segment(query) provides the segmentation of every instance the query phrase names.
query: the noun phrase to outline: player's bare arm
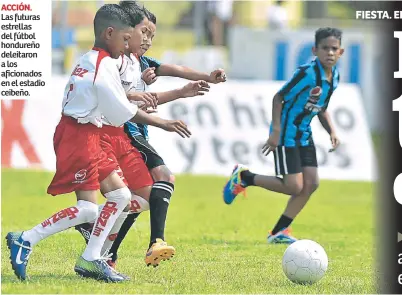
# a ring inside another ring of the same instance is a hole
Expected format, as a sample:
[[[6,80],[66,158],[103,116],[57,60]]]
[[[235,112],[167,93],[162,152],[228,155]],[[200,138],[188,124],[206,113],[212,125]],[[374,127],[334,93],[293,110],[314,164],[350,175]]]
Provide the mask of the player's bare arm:
[[[141,108],[145,107],[148,108],[156,109],[158,104],[159,105],[176,100],[182,98],[200,96],[204,95],[207,92],[209,92],[210,86],[206,81],[201,80],[199,81],[190,82],[183,87],[178,89],[173,90],[164,92],[156,92],[158,93],[150,92],[131,92],[127,94],[128,99],[131,101],[139,102],[138,106]]]
[[[185,137],[189,138],[191,136],[191,132],[188,129],[187,125],[183,121],[177,120],[167,120],[154,116],[149,115],[145,112],[139,109],[134,117],[130,121],[136,123],[145,124],[157,127],[169,132],[174,132],[178,133],[181,137],[185,138]]]
[[[279,143],[281,128],[281,116],[283,105],[283,98],[280,94],[276,94],[273,99],[272,118],[273,129],[267,141],[264,145],[262,149],[262,153],[267,156],[270,152],[275,150]]]
[[[329,114],[327,110],[322,110],[318,115],[319,120],[324,129],[325,129],[330,136],[330,138],[332,145],[332,149],[329,151],[331,152],[335,150],[336,150],[340,143],[340,141],[336,134],[332,121]]]
[[[202,80],[198,81],[190,82],[183,87],[178,89],[173,90],[164,92],[160,92],[156,93],[158,105],[159,105],[176,100],[182,98],[200,96],[204,95],[207,92],[209,92],[210,87],[208,83],[205,81]]]
[[[188,67],[176,65],[168,64],[161,64],[155,71],[156,76],[169,76],[183,78],[189,80],[195,81],[199,80],[203,80],[209,83],[217,84],[226,81],[226,75],[224,69],[218,69],[213,71],[209,74],[197,71]],[[144,80],[148,85],[148,81]]]

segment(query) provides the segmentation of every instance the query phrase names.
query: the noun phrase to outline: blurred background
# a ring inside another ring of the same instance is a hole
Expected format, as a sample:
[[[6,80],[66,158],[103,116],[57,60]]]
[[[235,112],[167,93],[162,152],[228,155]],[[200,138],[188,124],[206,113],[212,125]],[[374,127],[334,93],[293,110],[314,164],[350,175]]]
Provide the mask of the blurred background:
[[[330,105],[335,125],[343,142],[342,148],[335,154],[327,154],[330,143],[327,135],[321,127],[313,127],[317,146],[322,178],[344,179],[375,180],[375,166],[372,138],[376,141],[383,125],[380,120],[370,120],[377,115],[379,107],[377,98],[382,96],[377,81],[382,72],[381,53],[381,27],[378,22],[362,21],[355,20],[356,10],[379,9],[379,2],[331,1],[221,1],[139,1],[157,16],[157,29],[152,48],[145,54],[166,63],[183,65],[208,73],[217,68],[225,68],[229,82],[212,86],[210,93],[204,97],[181,100],[160,107],[159,113],[161,117],[185,120],[193,132],[193,137],[188,141],[181,141],[161,130],[150,130],[151,142],[164,157],[174,173],[185,173],[226,175],[238,162],[255,167],[261,173],[274,172],[267,165],[273,164],[272,159],[261,157],[260,147],[268,136],[271,113],[272,97],[298,66],[312,60],[311,49],[314,44],[314,33],[317,28],[331,26],[341,28],[344,34],[342,42],[345,52],[338,65],[341,77],[341,86],[335,93]],[[53,1],[52,14],[52,53],[53,72],[51,100],[47,100],[42,105],[29,102],[1,102],[10,114],[7,124],[3,121],[2,166],[7,167],[23,168],[36,166],[51,170],[56,166],[52,144],[52,136],[60,115],[60,103],[66,82],[78,58],[93,46],[93,18],[97,9],[105,4],[119,1]],[[181,79],[160,77],[150,88],[154,91],[165,91],[182,86],[187,82]],[[12,113],[18,103],[22,103],[20,116]],[[42,112],[46,121],[36,119]],[[172,142],[172,146],[166,150],[166,142]],[[24,133],[14,132],[22,128]]]
[[[223,0],[221,1],[139,1],[157,16],[157,32],[152,49],[146,54],[164,62],[185,65],[203,71],[208,71],[217,67],[223,67],[231,79],[285,80],[289,78],[296,66],[305,62],[310,58],[314,30],[323,26],[335,26],[344,30],[344,40],[345,56],[341,62],[342,82],[356,84],[364,91],[365,107],[370,116],[375,113],[375,104],[376,90],[373,82],[377,73],[372,67],[379,56],[376,35],[380,30],[377,22],[355,21],[355,10],[369,10],[379,6],[377,2],[335,1],[243,1]],[[106,3],[116,3],[116,1],[55,1],[53,8],[53,73],[57,74],[69,72],[76,57],[91,48],[93,41],[93,15],[100,6]],[[376,121],[371,119],[370,125],[375,131],[382,126],[375,126]]]

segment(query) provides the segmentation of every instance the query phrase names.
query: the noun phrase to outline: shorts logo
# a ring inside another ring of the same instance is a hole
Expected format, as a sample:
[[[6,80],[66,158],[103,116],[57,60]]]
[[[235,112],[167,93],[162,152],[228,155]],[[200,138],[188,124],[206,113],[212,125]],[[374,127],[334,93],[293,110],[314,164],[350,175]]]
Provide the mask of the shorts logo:
[[[84,182],[87,175],[87,171],[86,169],[82,169],[80,170],[76,173],[75,174],[75,178],[77,180],[72,183],[82,183]]]

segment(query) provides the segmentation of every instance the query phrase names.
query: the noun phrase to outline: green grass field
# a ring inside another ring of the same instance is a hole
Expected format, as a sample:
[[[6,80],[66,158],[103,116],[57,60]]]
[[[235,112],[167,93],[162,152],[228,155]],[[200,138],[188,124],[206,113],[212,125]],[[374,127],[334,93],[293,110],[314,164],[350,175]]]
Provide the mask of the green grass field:
[[[168,218],[166,236],[168,242],[176,247],[176,256],[171,260],[161,264],[158,268],[147,268],[143,261],[149,235],[149,215],[146,211],[138,220],[122,247],[117,267],[120,271],[131,276],[131,281],[118,284],[109,284],[83,279],[75,275],[73,269],[76,259],[84,249],[83,239],[76,231],[70,230],[51,237],[36,246],[30,260],[28,271],[31,277],[30,281],[22,283],[15,278],[8,260],[9,252],[3,240],[7,232],[28,229],[62,208],[75,204],[74,195],[54,197],[46,195],[46,188],[52,177],[51,173],[2,170],[2,262],[1,269],[2,293],[50,294],[63,293],[87,294],[170,293],[275,293],[288,294],[307,293],[312,294],[327,293],[377,293],[375,282],[377,274],[374,270],[375,249],[374,245],[375,233],[374,202],[373,193],[375,186],[370,183],[338,182],[322,181],[321,186],[306,208],[292,225],[295,237],[315,240],[325,248],[329,257],[329,268],[325,277],[314,286],[299,286],[288,281],[282,271],[281,261],[286,245],[267,245],[265,238],[269,229],[273,226],[286,204],[287,197],[254,188],[248,189],[247,199],[240,196],[232,206],[223,204],[221,193],[225,179],[215,177],[181,176],[177,177],[176,191],[172,199]]]

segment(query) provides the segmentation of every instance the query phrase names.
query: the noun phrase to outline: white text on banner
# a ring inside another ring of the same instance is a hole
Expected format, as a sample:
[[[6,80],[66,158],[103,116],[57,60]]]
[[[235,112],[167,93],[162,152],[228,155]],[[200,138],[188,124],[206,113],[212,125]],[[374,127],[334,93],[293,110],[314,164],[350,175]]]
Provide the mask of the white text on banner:
[[[269,124],[271,120],[272,98],[277,90],[281,87],[282,82],[260,81],[229,81],[222,84],[212,85],[209,93],[204,96],[179,100],[160,106],[158,115],[164,118],[180,119],[186,122],[193,134],[190,139],[183,139],[177,135],[155,128],[150,129],[150,142],[164,159],[169,168],[175,173],[210,174],[228,176],[236,163],[247,164],[255,173],[274,174],[273,156],[264,157],[261,152],[261,147],[268,137]],[[341,84],[331,98],[329,109],[336,129],[342,143],[335,153],[327,153],[331,146],[329,137],[316,118],[312,123],[314,141],[316,145],[319,165],[319,173],[322,179],[356,180],[372,181],[376,179],[376,166],[371,138],[358,87],[346,84]],[[7,116],[3,116],[2,166],[25,168],[39,166],[47,170],[55,170],[55,159],[52,141],[54,130],[60,118],[61,102],[67,77],[53,77],[52,82],[52,90],[49,97],[33,102],[2,101],[2,108]],[[188,82],[180,79],[159,78],[152,86],[151,91],[165,91],[183,86]]]

